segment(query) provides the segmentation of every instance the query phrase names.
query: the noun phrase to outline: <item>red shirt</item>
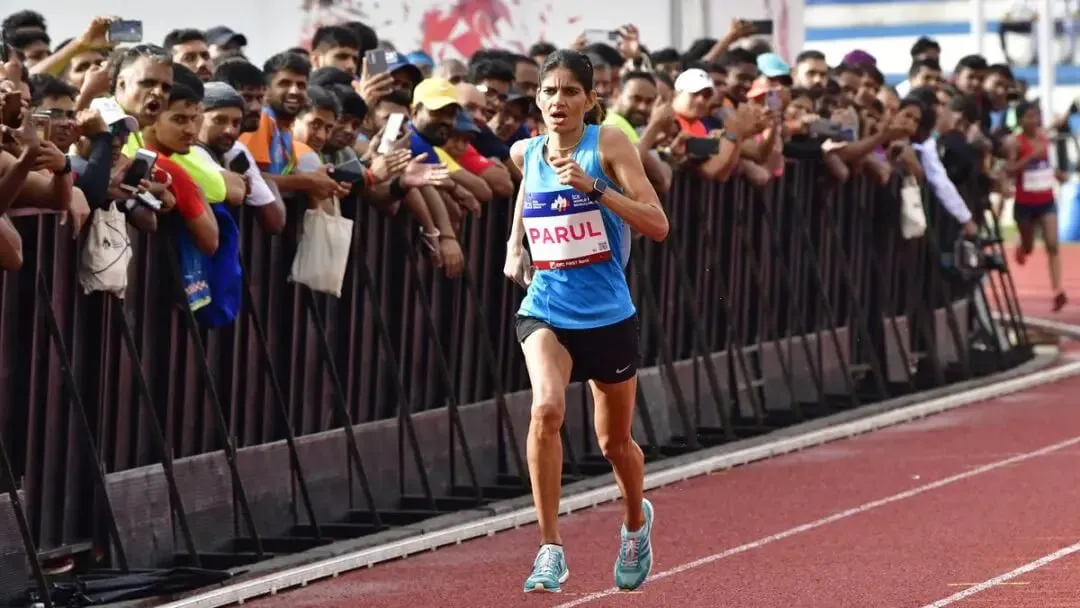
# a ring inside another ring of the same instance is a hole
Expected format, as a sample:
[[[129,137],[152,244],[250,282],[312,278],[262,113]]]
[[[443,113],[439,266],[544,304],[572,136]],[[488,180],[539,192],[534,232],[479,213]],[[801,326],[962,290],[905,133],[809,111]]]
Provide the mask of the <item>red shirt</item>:
[[[707,137],[708,133],[707,129],[703,122],[699,119],[688,119],[682,116],[676,115],[676,119],[682,131],[693,137]]]
[[[462,155],[455,159],[463,168],[473,174],[479,175],[494,165],[491,161],[483,156],[470,144]]]
[[[1045,152],[1032,160],[1016,174],[1014,200],[1015,204],[1028,205],[1044,205],[1054,202],[1054,192],[1053,188],[1055,181],[1053,169]],[[1031,153],[1036,143],[1023,135],[1017,135],[1016,139],[1018,143],[1018,156],[1023,157]],[[1040,137],[1044,150],[1049,150],[1049,142],[1047,138]]]
[[[159,154],[154,167],[170,174],[171,183],[168,189],[176,200],[176,209],[185,220],[192,220],[202,215],[206,210],[203,196],[200,188],[182,167],[162,153],[147,146],[147,148]]]

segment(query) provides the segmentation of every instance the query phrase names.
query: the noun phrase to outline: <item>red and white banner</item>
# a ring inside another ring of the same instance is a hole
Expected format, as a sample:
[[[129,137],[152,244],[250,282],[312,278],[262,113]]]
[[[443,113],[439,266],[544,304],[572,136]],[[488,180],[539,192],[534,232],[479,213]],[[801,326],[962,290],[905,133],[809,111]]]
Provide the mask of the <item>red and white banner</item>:
[[[788,59],[800,50],[803,39],[803,0],[751,0],[723,3],[707,0],[593,0],[585,3],[578,0],[408,0],[234,0],[224,3],[217,0],[188,0],[178,3],[138,3],[134,5],[128,0],[99,0],[91,4],[80,0],[56,0],[35,8],[45,15],[51,37],[57,41],[79,34],[96,15],[114,15],[144,21],[144,41],[160,43],[168,31],[182,26],[203,29],[224,24],[247,36],[249,56],[258,63],[277,52],[307,41],[318,26],[355,20],[366,23],[403,52],[423,49],[436,58],[467,57],[480,48],[503,48],[521,52],[540,39],[565,46],[587,28],[611,29],[633,22],[641,31],[643,42],[650,50],[673,46],[684,50],[697,37],[721,37],[734,17],[754,19],[771,18],[775,21],[776,45]]]

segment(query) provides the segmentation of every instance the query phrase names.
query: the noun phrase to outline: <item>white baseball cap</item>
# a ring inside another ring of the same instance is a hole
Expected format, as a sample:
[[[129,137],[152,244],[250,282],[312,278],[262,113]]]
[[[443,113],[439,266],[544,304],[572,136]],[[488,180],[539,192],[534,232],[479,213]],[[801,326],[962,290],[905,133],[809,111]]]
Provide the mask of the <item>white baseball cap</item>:
[[[699,68],[691,68],[681,73],[676,79],[674,83],[674,89],[676,93],[697,93],[704,90],[713,88],[713,84],[712,80],[706,72]]]
[[[97,111],[105,122],[110,127],[119,122],[123,122],[126,129],[130,132],[134,133],[140,131],[138,120],[134,117],[127,114],[114,98],[110,97],[100,97],[91,101],[90,105],[90,109]]]

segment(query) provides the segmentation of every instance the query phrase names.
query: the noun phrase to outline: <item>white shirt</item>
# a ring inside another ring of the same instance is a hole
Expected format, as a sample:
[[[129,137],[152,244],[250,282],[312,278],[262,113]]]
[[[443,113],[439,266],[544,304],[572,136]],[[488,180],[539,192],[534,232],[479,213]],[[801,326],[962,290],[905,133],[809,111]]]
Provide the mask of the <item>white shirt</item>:
[[[244,174],[250,181],[250,191],[245,200],[245,204],[254,207],[261,207],[272,203],[276,200],[276,196],[266,183],[252,155],[245,145],[237,141],[224,157],[227,164],[242,153],[248,156],[249,168]],[[191,148],[216,166],[222,171],[227,171],[212,156],[207,150],[200,146],[194,146]]]
[[[920,143],[912,143],[913,148],[918,152],[924,172],[927,181],[930,185],[935,197],[946,210],[951,215],[962,225],[972,220],[972,214],[956,188],[949,178],[938,154],[936,143],[932,138]]]
[[[911,84],[910,79],[906,79],[897,85],[896,85],[895,89],[899,98],[902,99],[907,96],[911,89]]]

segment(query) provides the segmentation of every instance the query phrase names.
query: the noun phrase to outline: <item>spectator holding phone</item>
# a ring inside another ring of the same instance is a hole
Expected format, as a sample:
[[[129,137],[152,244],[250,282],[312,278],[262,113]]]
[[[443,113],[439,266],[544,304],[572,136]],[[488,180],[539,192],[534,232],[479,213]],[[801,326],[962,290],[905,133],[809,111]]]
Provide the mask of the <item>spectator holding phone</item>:
[[[196,145],[193,150],[222,171],[230,182],[239,181],[243,191],[242,202],[257,209],[268,205],[283,205],[277,193],[268,186],[246,148],[238,142],[245,109],[245,102],[238,92],[224,82],[210,82],[204,87],[203,114]]]
[[[282,196],[275,183],[265,178],[250,150],[240,139],[241,134],[255,132],[259,127],[268,87],[268,80],[263,71],[243,58],[235,58],[218,65],[211,79],[211,83],[218,82],[228,85],[242,99],[243,107],[238,132],[231,147],[224,149],[225,141],[219,141],[217,136],[199,133],[201,143],[219,148],[227,168],[231,171],[245,175],[252,187],[244,201],[254,212],[261,227],[271,234],[281,234],[286,222],[286,212]],[[258,205],[259,201],[267,200],[262,194],[252,197],[253,193],[261,189],[260,183],[273,193],[274,201]]]
[[[112,200],[118,203],[117,208],[127,215],[129,222],[141,231],[154,232],[157,228],[156,210],[146,205],[138,195],[149,193],[152,185],[148,176],[144,179],[138,179],[133,189],[122,187],[126,180],[132,161],[122,155],[122,149],[130,134],[138,131],[138,120],[126,114],[112,98],[103,97],[93,100],[90,109],[80,111],[77,116],[80,137],[75,146],[75,154],[70,156],[77,187],[83,188],[92,209],[105,209]],[[160,194],[164,187],[157,187]]]
[[[747,94],[748,103],[760,107],[766,116],[766,126],[764,130],[750,138],[743,140],[740,145],[740,152],[743,162],[753,164],[752,173],[744,171],[745,175],[758,185],[762,185],[768,181],[771,176],[781,176],[784,168],[782,126],[783,101],[782,85],[776,84],[765,74],[756,79]]]
[[[683,72],[675,81],[675,95],[672,104],[676,119],[684,136],[687,155],[693,157],[700,175],[708,179],[726,181],[734,170],[740,157],[740,148],[743,141],[762,131],[768,124],[767,114],[761,106],[742,104],[725,122],[725,129],[720,133],[706,131],[702,118],[708,114],[710,99],[715,93],[712,80],[703,69],[693,68]],[[710,146],[704,146],[704,139],[718,139]]]
[[[107,17],[95,17],[80,35],[59,46],[55,52],[49,54],[46,46],[46,56],[37,61],[30,67],[33,74],[49,74],[55,76],[59,76],[67,70],[76,56],[93,50],[110,48],[111,44],[108,36],[111,19]]]
[[[170,88],[167,104],[157,121],[143,131],[144,149],[157,154],[155,166],[159,170],[158,175],[164,173],[164,183],[175,203],[175,208],[183,220],[183,224],[196,248],[205,255],[213,255],[219,247],[219,232],[217,222],[201,189],[187,171],[170,157],[189,153],[199,134],[196,126],[202,100],[202,86],[195,90],[186,82],[177,82]]]

